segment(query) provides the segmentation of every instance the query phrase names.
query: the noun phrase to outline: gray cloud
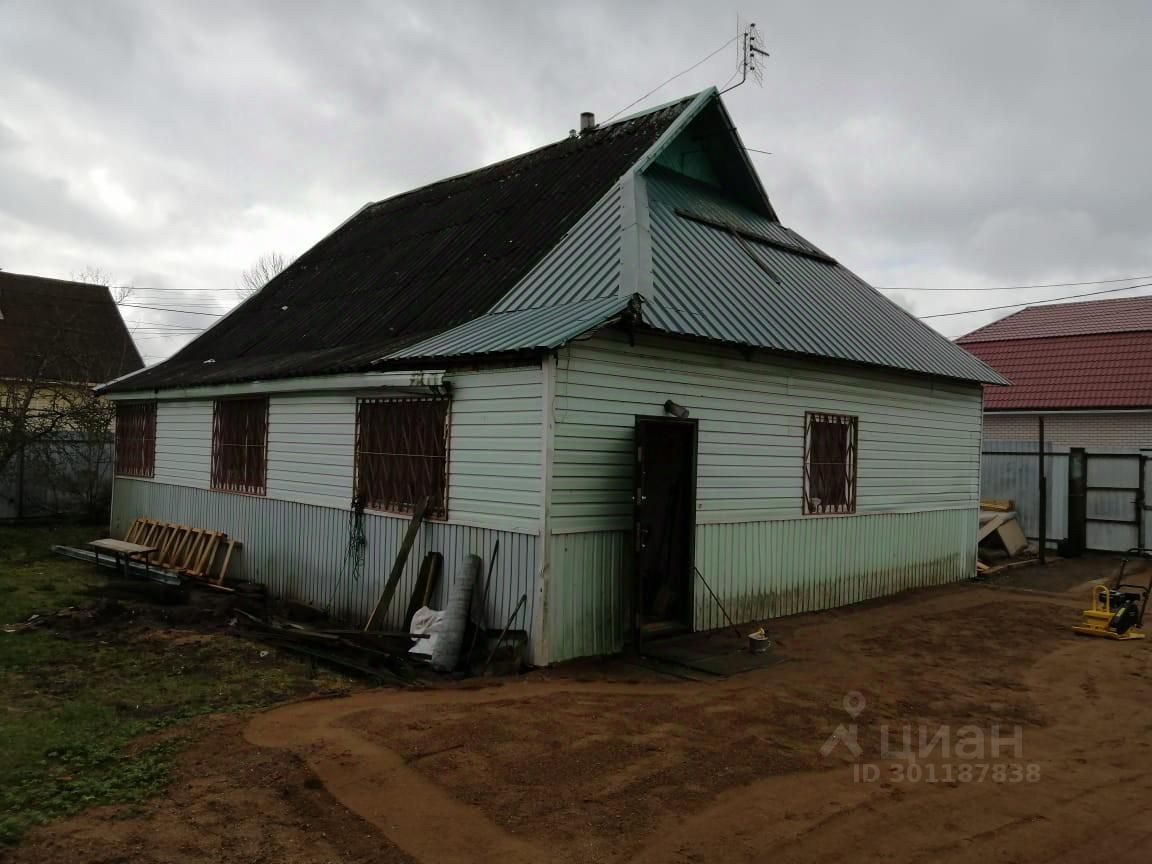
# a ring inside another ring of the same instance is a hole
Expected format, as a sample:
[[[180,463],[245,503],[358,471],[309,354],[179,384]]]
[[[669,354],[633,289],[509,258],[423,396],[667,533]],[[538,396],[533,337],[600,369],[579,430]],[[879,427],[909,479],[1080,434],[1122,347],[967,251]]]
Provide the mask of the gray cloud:
[[[0,2],[0,268],[62,277],[94,264],[140,286],[139,303],[211,311],[231,304],[239,272],[265,250],[297,254],[364,203],[558,139],[589,109],[604,118],[734,34],[738,6],[728,3],[286,3]],[[1145,3],[852,3],[828,2],[764,8],[759,27],[770,52],[762,88],[748,84],[725,97],[744,142],[774,154],[753,156],[782,218],[877,285],[911,288],[986,287],[1152,273],[1152,215],[1147,209],[1149,126],[1142,104],[1152,80],[1152,9]],[[1056,296],[1076,288],[1017,293],[903,292],[893,297],[920,315]],[[158,357],[178,344],[163,333],[210,318],[127,309],[143,332],[146,352]],[[649,98],[649,105],[729,79],[737,64],[734,47]],[[935,320],[946,334],[962,333],[1004,312]]]

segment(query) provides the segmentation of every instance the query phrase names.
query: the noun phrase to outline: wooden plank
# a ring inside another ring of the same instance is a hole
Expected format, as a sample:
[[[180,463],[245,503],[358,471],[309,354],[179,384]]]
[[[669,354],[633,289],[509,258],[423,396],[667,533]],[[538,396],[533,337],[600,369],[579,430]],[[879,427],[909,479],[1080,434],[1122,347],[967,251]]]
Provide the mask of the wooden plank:
[[[166,526],[160,549],[158,560],[165,562],[165,566],[170,566],[170,562],[175,558],[175,551],[178,545],[182,541],[185,530],[182,526],[172,525]]]
[[[215,557],[222,534],[218,532],[207,532],[201,548],[192,566],[191,573],[198,578],[206,577],[209,568]]]
[[[405,615],[402,630],[406,633],[410,628],[412,619],[415,613],[423,605],[427,605],[423,601],[428,592],[428,586],[432,576],[433,569],[439,570],[439,565],[436,559],[443,559],[439,552],[428,552],[422,562],[416,583],[413,589]]]
[[[431,501],[431,496],[427,496],[416,506],[389,576],[382,593],[365,627],[365,632],[371,631],[381,617],[386,613],[402,575],[410,551]]]
[[[186,569],[185,563],[188,559],[191,549],[195,546],[199,539],[200,529],[190,528],[186,528],[182,539],[177,545],[173,553],[171,565],[174,569],[182,570]]]
[[[1015,509],[1015,502],[1010,499],[980,499],[980,510],[1000,512],[1007,512]]]
[[[1019,554],[1028,548],[1028,542],[1017,521],[1013,518],[1006,521],[998,527],[997,532],[1000,539],[1009,555],[1014,556]]]
[[[436,557],[433,563],[433,568],[430,574],[422,599],[422,606],[429,606],[432,598],[437,590],[442,572],[443,558],[439,553],[435,553]]]
[[[123,541],[111,538],[89,541],[88,545],[114,552],[129,554],[141,554],[155,551],[155,547]]]
[[[217,577],[216,584],[221,586],[225,580],[230,561],[234,550],[239,542],[233,539],[228,541],[224,558]]]
[[[980,528],[977,537],[977,543],[993,533],[1004,522],[1009,518],[1004,514],[999,514]]]
[[[124,538],[126,542],[135,542],[144,528],[144,520],[140,518],[136,519]]]

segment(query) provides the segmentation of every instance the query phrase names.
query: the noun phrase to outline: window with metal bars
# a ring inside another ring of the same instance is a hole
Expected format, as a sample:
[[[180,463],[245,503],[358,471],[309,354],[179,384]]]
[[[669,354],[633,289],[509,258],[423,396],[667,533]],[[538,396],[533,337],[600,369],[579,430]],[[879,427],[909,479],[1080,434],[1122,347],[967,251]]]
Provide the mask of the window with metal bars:
[[[214,404],[212,452],[211,487],[216,490],[261,495],[266,494],[266,463],[268,416],[268,400],[265,396],[215,400]]]
[[[154,477],[156,419],[157,406],[155,401],[142,402],[118,402],[116,406],[115,440],[116,458],[116,474],[121,476]]]
[[[808,412],[805,417],[804,452],[804,511],[808,514],[854,513],[856,509],[858,417],[852,416]]]
[[[429,514],[436,518],[447,517],[448,429],[449,399],[442,397],[418,397],[414,398],[379,398],[359,399],[357,405],[356,472],[356,496],[358,505],[370,509],[406,513],[413,511],[417,502],[430,495]]]

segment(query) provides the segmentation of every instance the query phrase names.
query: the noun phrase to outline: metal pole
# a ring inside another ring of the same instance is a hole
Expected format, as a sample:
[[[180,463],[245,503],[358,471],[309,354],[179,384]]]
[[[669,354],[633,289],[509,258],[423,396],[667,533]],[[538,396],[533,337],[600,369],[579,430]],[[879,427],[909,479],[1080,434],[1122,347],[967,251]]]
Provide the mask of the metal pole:
[[[1039,546],[1038,551],[1039,563],[1043,565],[1046,561],[1047,519],[1047,489],[1045,471],[1045,444],[1044,417],[1041,413],[1038,417],[1038,437],[1039,513]]]

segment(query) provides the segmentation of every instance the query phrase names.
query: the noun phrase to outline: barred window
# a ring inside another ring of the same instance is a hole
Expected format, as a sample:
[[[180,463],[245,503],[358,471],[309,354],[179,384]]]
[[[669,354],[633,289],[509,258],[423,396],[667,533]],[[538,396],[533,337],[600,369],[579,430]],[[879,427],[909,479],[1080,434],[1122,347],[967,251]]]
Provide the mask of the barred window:
[[[211,486],[215,490],[261,495],[266,493],[266,464],[268,400],[265,396],[215,400],[214,406],[212,450]]]
[[[123,476],[154,477],[156,418],[157,406],[155,401],[142,402],[118,402],[116,406],[115,440],[116,460],[116,474]]]
[[[805,414],[804,455],[804,512],[808,514],[835,513],[854,513],[856,509],[856,466],[858,418],[854,416],[814,413]]]
[[[357,407],[356,473],[356,495],[358,503],[363,507],[394,512],[412,512],[417,502],[430,495],[429,515],[439,518],[447,517],[447,449],[449,399],[442,397],[359,399]]]

